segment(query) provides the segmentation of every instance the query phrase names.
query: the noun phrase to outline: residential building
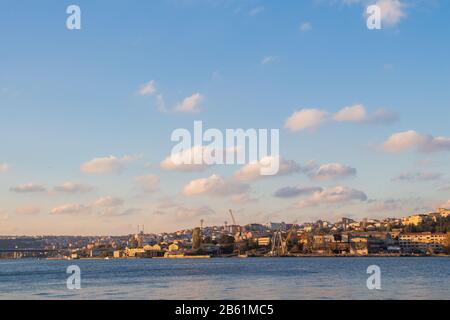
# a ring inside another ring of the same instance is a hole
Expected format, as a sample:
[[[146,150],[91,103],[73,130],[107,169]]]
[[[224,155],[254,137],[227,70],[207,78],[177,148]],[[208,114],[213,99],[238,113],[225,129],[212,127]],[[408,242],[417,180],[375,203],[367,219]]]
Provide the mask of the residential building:
[[[399,244],[402,252],[407,253],[411,253],[420,252],[424,253],[433,252],[438,252],[443,251],[446,241],[447,235],[443,233],[437,233],[426,232],[422,233],[407,233],[399,235]]]

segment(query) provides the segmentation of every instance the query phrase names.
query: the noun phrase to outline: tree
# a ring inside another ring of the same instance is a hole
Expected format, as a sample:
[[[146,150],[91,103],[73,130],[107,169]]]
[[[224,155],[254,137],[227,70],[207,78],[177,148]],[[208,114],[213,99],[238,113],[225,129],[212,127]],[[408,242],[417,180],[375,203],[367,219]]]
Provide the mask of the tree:
[[[194,229],[192,235],[192,249],[195,250],[199,250],[201,245],[201,231],[198,227]]]

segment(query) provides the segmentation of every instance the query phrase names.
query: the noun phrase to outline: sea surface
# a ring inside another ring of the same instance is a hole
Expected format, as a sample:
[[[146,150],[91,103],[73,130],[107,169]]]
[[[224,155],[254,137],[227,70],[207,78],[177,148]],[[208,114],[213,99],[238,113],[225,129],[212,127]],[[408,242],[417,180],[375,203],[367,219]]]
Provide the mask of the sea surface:
[[[153,259],[131,260],[83,260],[59,261],[23,259],[19,260],[0,260],[0,299],[230,299],[417,299],[443,299],[450,300],[450,258],[437,257],[387,258],[255,258],[239,259],[235,258],[221,259]],[[69,265],[78,265],[81,271],[81,290],[69,290],[66,283],[69,276],[66,272]],[[381,290],[368,290],[366,283],[369,276],[366,269],[372,265],[380,266],[381,273]]]

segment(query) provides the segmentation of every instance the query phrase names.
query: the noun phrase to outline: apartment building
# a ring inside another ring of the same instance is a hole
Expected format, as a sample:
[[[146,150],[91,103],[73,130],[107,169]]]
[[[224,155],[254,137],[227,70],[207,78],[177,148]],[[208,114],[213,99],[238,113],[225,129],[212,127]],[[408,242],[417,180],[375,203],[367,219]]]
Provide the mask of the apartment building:
[[[436,252],[443,251],[446,241],[447,235],[443,233],[438,233],[434,234],[430,232],[426,232],[422,233],[407,233],[399,235],[399,245],[403,253],[420,252],[426,253],[431,251]]]

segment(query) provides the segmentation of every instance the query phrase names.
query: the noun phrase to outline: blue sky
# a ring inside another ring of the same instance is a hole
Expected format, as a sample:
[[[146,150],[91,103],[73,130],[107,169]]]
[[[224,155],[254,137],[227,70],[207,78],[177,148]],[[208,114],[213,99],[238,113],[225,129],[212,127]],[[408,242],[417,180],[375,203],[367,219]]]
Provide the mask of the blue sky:
[[[449,3],[445,1],[396,0],[352,1],[337,0],[305,1],[170,0],[164,1],[12,1],[0,0],[0,109],[1,113],[0,186],[0,234],[119,234],[133,232],[138,224],[145,224],[148,231],[168,231],[195,226],[201,218],[208,224],[219,224],[228,219],[226,210],[233,207],[240,222],[307,221],[321,217],[332,220],[342,216],[361,217],[405,216],[419,210],[431,210],[449,201],[450,180],[449,157],[450,80]],[[281,155],[284,159],[296,162],[302,169],[272,178],[235,182],[233,176],[240,166],[215,166],[202,171],[182,172],[161,168],[160,164],[169,154],[174,145],[170,140],[171,131],[178,128],[192,129],[194,120],[202,120],[206,128],[280,128]],[[182,191],[190,182],[215,176],[221,177],[217,181],[246,192],[225,195],[214,189],[190,196]],[[286,128],[287,119],[306,109],[327,112],[326,121],[305,130]],[[375,3],[381,4],[390,20],[381,30],[367,30],[364,14],[365,6]],[[316,161],[316,170],[330,168],[329,164],[339,164],[340,174],[320,181],[305,169],[310,160]],[[66,8],[73,3],[81,7],[82,30],[68,30]],[[274,192],[285,187],[297,188],[320,187],[322,191],[289,198],[274,197]],[[365,110],[366,118],[341,121],[333,120],[337,112],[348,106]],[[203,98],[199,100],[200,112],[175,112],[175,107],[196,93]],[[114,165],[101,173],[81,169],[83,165],[95,159],[107,159],[99,165]],[[393,151],[398,145],[383,146],[394,133],[415,132],[399,137],[409,148]],[[374,124],[367,120],[381,109],[393,119]],[[153,80],[154,92],[142,96],[139,88]],[[168,112],[161,112],[157,102],[163,101]],[[434,145],[433,150],[423,150],[425,145]],[[329,196],[338,190],[338,200]]]

